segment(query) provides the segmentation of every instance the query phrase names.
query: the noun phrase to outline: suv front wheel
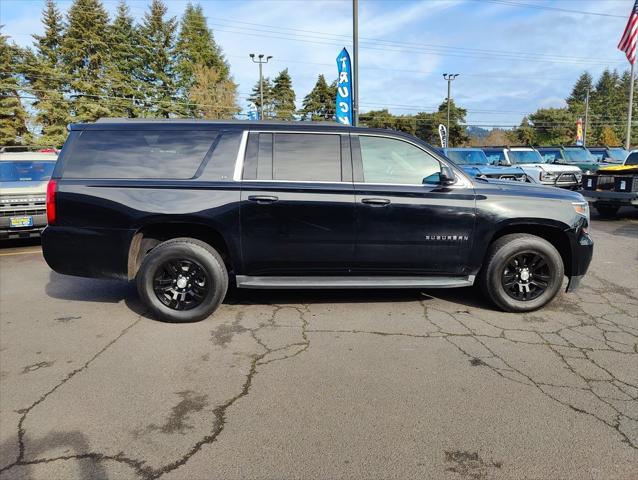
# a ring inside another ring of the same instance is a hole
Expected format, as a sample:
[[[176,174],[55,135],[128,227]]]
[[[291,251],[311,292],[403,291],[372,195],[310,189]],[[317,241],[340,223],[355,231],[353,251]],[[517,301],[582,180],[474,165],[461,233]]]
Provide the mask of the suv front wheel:
[[[136,277],[137,288],[141,299],[156,319],[172,322],[193,322],[201,320],[212,314],[223,300],[228,287],[228,274],[222,258],[216,250],[206,243],[192,238],[177,238],[163,242],[151,250],[144,258]]]
[[[490,247],[481,275],[480,282],[482,288],[487,297],[495,304],[502,309],[509,312],[523,312],[535,310],[542,307],[548,303],[555,297],[562,285],[564,274],[564,268],[562,258],[554,246],[542,238],[528,234],[510,234],[497,239]]]

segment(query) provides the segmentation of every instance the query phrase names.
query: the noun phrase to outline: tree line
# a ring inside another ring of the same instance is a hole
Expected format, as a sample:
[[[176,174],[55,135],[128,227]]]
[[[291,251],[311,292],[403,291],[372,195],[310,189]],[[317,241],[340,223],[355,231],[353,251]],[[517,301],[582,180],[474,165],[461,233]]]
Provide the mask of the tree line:
[[[102,117],[194,118],[221,119],[235,118],[240,112],[238,91],[221,47],[217,44],[200,5],[188,4],[180,19],[168,16],[164,0],[153,0],[139,23],[135,21],[125,0],[119,2],[114,18],[110,18],[101,0],[74,0],[64,17],[54,0],[48,0],[42,13],[43,35],[33,35],[33,47],[21,48],[0,33],[0,145],[39,144],[61,146],[67,136],[67,124],[74,122],[90,122]],[[303,107],[297,112],[295,105],[295,93],[289,71],[285,68],[272,80],[264,79],[264,111],[267,118],[328,120],[334,117],[336,82],[329,84],[321,74],[314,88],[303,100]],[[249,99],[258,109],[261,105],[258,81]]]
[[[67,136],[67,124],[74,122],[90,122],[102,117],[194,118],[223,119],[236,118],[240,112],[238,89],[230,71],[230,66],[207,23],[201,5],[188,3],[180,19],[168,15],[165,0],[152,0],[141,20],[136,22],[124,0],[118,4],[114,17],[110,18],[101,0],[73,0],[65,16],[53,0],[47,0],[42,15],[43,35],[33,35],[33,47],[21,48],[0,33],[0,145],[33,144],[61,146]],[[519,126],[510,130],[495,129],[482,135],[465,126],[467,111],[451,102],[450,137],[455,146],[484,143],[567,144],[575,142],[576,118],[583,117],[586,93],[590,92],[588,123],[588,143],[620,144],[624,136],[629,74],[606,70],[595,84],[589,73],[582,73],[566,100],[567,107],[540,109],[523,119]],[[296,96],[289,70],[285,68],[272,78],[266,77],[263,82],[263,117],[284,120],[334,120],[337,84],[320,74],[313,88],[303,99],[301,109],[296,109]],[[420,112],[413,115],[394,115],[386,109],[360,113],[360,122],[370,127],[389,128],[407,132],[434,144],[438,144],[438,125],[447,122],[447,104],[444,100],[435,112]],[[262,106],[258,80],[247,100],[258,109]]]

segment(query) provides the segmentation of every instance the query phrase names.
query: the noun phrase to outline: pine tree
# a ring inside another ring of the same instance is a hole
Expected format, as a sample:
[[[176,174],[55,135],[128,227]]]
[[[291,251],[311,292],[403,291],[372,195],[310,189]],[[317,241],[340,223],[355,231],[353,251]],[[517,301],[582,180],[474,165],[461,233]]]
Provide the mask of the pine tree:
[[[274,110],[273,91],[273,84],[269,77],[265,77],[263,80],[263,104],[264,102],[263,114],[264,118],[272,118]],[[258,111],[261,111],[261,104],[260,83],[258,80],[253,87],[251,95],[248,98],[248,102],[252,103]]]
[[[148,11],[145,15],[140,29],[141,39],[143,68],[141,74],[144,89],[143,91],[146,104],[145,111],[147,115],[166,118],[185,114],[187,105],[177,99],[178,88],[176,80],[175,45],[175,35],[177,24],[175,17],[165,18],[167,7],[161,0],[153,0]]]
[[[0,145],[17,145],[28,143],[30,136],[27,126],[28,115],[21,101],[18,77],[14,70],[15,66],[20,62],[20,50],[13,44],[9,44],[7,37],[0,32]]]
[[[302,108],[300,112],[304,120],[331,120],[334,118],[336,109],[336,97],[337,85],[336,81],[328,85],[323,74],[320,74],[315,85],[309,94],[304,97]]]
[[[587,96],[587,92],[591,92],[593,87],[593,80],[591,75],[587,72],[583,72],[578,79],[574,86],[570,95],[566,100],[566,102],[571,110],[580,115],[581,108],[584,108],[584,104]]]
[[[189,101],[193,104],[194,108],[193,112],[195,116],[209,119],[226,119],[233,118],[240,110],[237,100],[237,86],[231,78],[222,79],[222,74],[217,71],[215,67],[208,67],[196,65],[193,73],[194,77],[194,83],[189,91]]]
[[[109,56],[109,17],[100,0],[74,0],[67,14],[67,27],[60,47],[65,73],[70,76],[70,87],[74,94],[72,101],[72,113],[77,121],[91,121],[110,115],[109,102],[105,97],[108,92],[108,84],[106,72],[108,68]]]
[[[283,120],[290,120],[294,119],[294,114],[296,109],[295,104],[296,95],[292,86],[292,80],[287,68],[280,72],[275,78],[273,83],[272,92],[273,113],[275,118]]]
[[[212,30],[208,28],[201,5],[194,6],[188,3],[180,23],[180,30],[175,49],[176,57],[176,71],[178,86],[182,95],[187,97],[190,89],[196,81],[195,76],[196,70],[201,72],[201,67],[214,69],[221,83],[229,78],[229,67],[223,55],[221,48],[216,44]]]
[[[67,135],[67,126],[70,121],[70,105],[63,92],[68,89],[68,84],[63,73],[62,62],[60,51],[64,28],[62,16],[53,0],[48,0],[42,15],[42,22],[44,26],[44,34],[40,36],[34,35],[35,53],[30,51],[25,54],[24,70],[25,76],[33,90],[33,95],[38,99],[32,103],[36,111],[34,120],[41,128],[41,133],[37,140],[39,144],[60,147],[64,142]]]
[[[107,75],[109,79],[108,91],[111,114],[118,117],[136,117],[141,114],[138,102],[141,86],[138,79],[142,66],[140,58],[140,36],[125,0],[120,0],[115,18],[109,29],[110,59],[107,70]]]

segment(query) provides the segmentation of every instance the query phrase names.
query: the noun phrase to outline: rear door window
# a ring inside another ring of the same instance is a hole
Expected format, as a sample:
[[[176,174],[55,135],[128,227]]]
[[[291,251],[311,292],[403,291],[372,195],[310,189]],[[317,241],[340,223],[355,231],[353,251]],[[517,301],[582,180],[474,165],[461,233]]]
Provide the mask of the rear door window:
[[[205,157],[217,135],[216,131],[194,130],[144,130],[134,131],[112,130],[85,130],[74,143],[70,152],[65,161],[63,176],[67,178],[77,178],[96,179],[100,178],[119,179],[145,178],[150,179],[188,179],[194,176]]]
[[[334,134],[276,133],[272,141],[272,159],[263,154],[264,159],[268,160],[262,168],[262,149],[267,150],[271,147],[266,138],[259,138],[260,155],[259,178],[265,178],[264,167],[268,169],[272,161],[272,179],[283,181],[313,181],[338,182],[342,181],[341,156],[341,135]]]

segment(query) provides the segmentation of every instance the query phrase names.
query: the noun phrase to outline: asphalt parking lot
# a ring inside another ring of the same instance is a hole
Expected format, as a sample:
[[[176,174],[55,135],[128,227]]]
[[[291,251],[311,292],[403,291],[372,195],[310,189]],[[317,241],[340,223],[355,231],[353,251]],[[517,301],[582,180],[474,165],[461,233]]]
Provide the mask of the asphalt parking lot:
[[[564,295],[544,310],[521,316],[494,311],[473,289],[391,292],[243,292],[224,304],[214,316],[197,324],[179,325],[161,323],[146,317],[132,284],[60,276],[49,270],[36,243],[11,243],[0,250],[0,478],[5,479],[145,479],[433,478],[472,479],[509,478],[638,479],[638,210],[627,210],[618,221],[594,220],[595,257],[581,291]]]

